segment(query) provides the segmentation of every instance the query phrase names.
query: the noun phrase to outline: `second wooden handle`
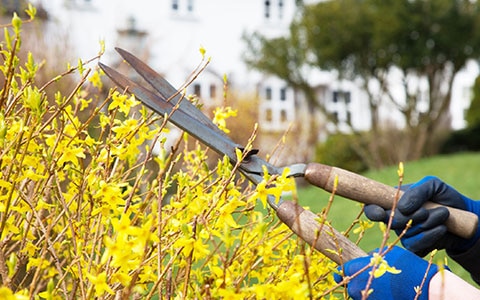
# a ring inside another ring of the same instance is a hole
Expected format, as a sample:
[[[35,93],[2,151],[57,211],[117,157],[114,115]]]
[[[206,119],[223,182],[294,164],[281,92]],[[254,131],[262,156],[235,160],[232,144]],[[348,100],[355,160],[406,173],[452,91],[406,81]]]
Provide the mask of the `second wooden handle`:
[[[278,218],[284,223],[296,234],[310,245],[335,262],[340,265],[350,260],[367,255],[364,251],[346,237],[337,231],[332,227],[318,222],[319,217],[312,212],[305,209],[296,203],[289,201],[282,201],[279,205],[276,211]]]
[[[386,209],[392,208],[394,202],[398,192],[396,188],[376,181],[343,169],[317,163],[311,163],[307,165],[305,172],[305,179],[312,184],[321,188],[329,192],[333,192],[335,177],[338,176],[338,184],[336,188],[336,195],[367,204],[376,204]],[[469,238],[473,236],[477,230],[478,220],[478,216],[470,212],[450,207],[447,207],[450,213],[449,219],[445,223],[450,232],[464,238]],[[431,202],[427,202],[423,207],[430,208],[441,205]],[[403,194],[400,190],[399,197]]]

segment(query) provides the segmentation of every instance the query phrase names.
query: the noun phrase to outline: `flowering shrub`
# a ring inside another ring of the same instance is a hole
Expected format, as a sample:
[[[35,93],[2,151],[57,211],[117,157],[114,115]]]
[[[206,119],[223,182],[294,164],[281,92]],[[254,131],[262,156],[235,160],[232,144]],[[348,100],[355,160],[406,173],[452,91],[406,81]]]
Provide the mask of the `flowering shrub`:
[[[101,75],[97,69],[82,62],[52,80],[56,81],[73,72],[80,80],[68,96],[57,92],[54,99],[47,98],[44,86],[36,86],[35,74],[39,67],[32,55],[22,62],[16,55],[20,47],[22,22],[16,15],[10,25],[4,27],[5,39],[1,45],[3,83],[0,98],[0,299],[123,298],[165,298],[286,299],[336,297],[343,298],[343,291],[338,291],[331,275],[336,265],[297,238],[269,211],[263,208],[257,199],[265,200],[266,193],[278,194],[280,189],[291,188],[291,184],[279,184],[276,189],[267,189],[263,184],[256,190],[246,185],[227,159],[219,160],[215,168],[207,168],[208,151],[197,143],[181,143],[189,138],[184,134],[172,149],[166,149],[166,122],[145,109],[135,98],[113,90],[104,98],[88,92],[86,86],[102,89]],[[225,118],[236,114],[229,107],[216,110],[214,121],[227,131]],[[160,145],[158,153],[153,154],[153,144]],[[30,7],[29,14],[33,17],[35,10]]]

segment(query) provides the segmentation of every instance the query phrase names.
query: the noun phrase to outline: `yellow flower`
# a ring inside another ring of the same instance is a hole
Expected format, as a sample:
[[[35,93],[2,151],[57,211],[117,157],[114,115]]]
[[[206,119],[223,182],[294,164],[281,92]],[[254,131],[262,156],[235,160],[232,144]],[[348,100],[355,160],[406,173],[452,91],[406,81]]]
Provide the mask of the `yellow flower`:
[[[102,83],[99,71],[97,70],[95,70],[91,76],[90,76],[88,80],[92,83],[93,86],[100,89],[103,86]]]
[[[76,166],[78,166],[79,162],[78,163],[78,158],[86,158],[84,151],[85,150],[80,147],[75,146],[71,144],[68,146],[64,147],[60,147],[59,151],[61,151],[61,155],[57,163],[58,166],[63,166],[65,163],[70,162],[74,164]]]
[[[120,233],[126,233],[129,231],[130,227],[130,220],[127,214],[122,214],[119,221],[116,217],[111,220],[113,228],[115,229],[115,232]]]
[[[140,280],[138,280],[142,283],[149,282],[153,282],[158,279],[158,278],[154,269],[154,268],[151,267],[153,266],[147,265],[141,269],[141,271],[139,275]]]
[[[182,253],[186,256],[190,255],[190,254],[193,249],[193,247],[195,240],[191,237],[182,237],[176,241],[173,245],[174,248],[182,248],[183,246]]]
[[[205,257],[210,254],[209,245],[202,240],[204,239],[199,238],[195,240],[195,241],[193,244],[193,251],[194,249],[193,256],[193,260],[196,261]]]
[[[365,232],[368,229],[373,227],[374,225],[374,223],[370,221],[366,220],[358,220],[358,225],[353,231],[353,233],[357,234]]]
[[[374,253],[371,259],[371,264],[377,266],[375,270],[374,271],[373,276],[376,278],[380,277],[386,273],[387,272],[391,273],[392,274],[397,274],[401,273],[401,270],[396,269],[395,267],[389,266],[387,261],[380,255],[378,253]]]
[[[40,258],[30,257],[27,264],[27,270],[30,270],[30,268],[35,267],[42,269],[44,269],[50,266],[50,262],[48,260]]]
[[[138,125],[138,120],[136,119],[129,118],[123,122],[113,128],[112,127],[112,131],[116,133],[119,139],[130,136],[131,134],[135,132]]]
[[[121,94],[117,91],[115,91],[112,96],[112,101],[108,108],[108,110],[112,110],[116,108],[127,116],[129,113],[131,108],[139,104],[141,102],[136,101],[134,96],[132,94],[129,98],[129,96],[124,94]]]
[[[80,101],[80,111],[82,111],[89,106],[89,105],[92,101],[92,99],[87,99],[81,98]]]
[[[4,286],[3,286],[1,287],[0,288],[0,299],[9,300],[15,300],[16,298],[13,293],[10,289]]]
[[[264,180],[257,185],[255,194],[251,197],[259,199],[262,203],[264,208],[266,208],[268,199],[270,197],[274,197],[277,203],[281,196],[284,192],[291,191],[295,189],[295,184],[293,178],[288,177],[289,172],[288,168],[285,168],[280,176],[277,177],[273,182],[269,183],[271,176],[267,170],[264,166]],[[268,187],[266,186],[268,182]]]
[[[266,188],[266,183],[267,182],[263,181],[259,183],[256,188],[256,191],[252,197],[253,198],[259,199],[263,205],[263,209],[267,207],[267,202],[269,195],[268,188]]]
[[[232,213],[240,206],[244,206],[246,202],[233,198],[230,199],[226,201],[228,202],[220,208],[220,215],[217,221],[221,224],[226,224],[231,227],[234,228],[238,228],[239,226],[235,221],[233,218]]]
[[[120,205],[124,203],[122,196],[122,187],[128,184],[124,183],[109,183],[102,180],[99,183],[99,188],[92,198],[100,200],[102,204],[103,203],[112,208],[116,208],[119,204]]]
[[[100,274],[96,275],[96,276],[89,273],[86,274],[87,277],[92,284],[92,288],[93,288],[95,292],[95,296],[99,297],[103,295],[106,292],[113,295],[114,293],[113,289],[108,285],[106,272],[101,272]]]
[[[29,257],[33,257],[33,256],[38,249],[39,251],[39,248],[32,243],[31,242],[27,242],[25,246],[21,251],[23,253],[27,253]]]
[[[129,276],[126,272],[120,271],[113,273],[111,277],[111,278],[113,282],[118,282],[120,283],[124,286],[128,286],[131,280],[132,279],[130,275]]]
[[[231,107],[222,108],[224,107],[220,108],[215,108],[214,113],[213,123],[217,125],[220,129],[226,133],[230,132],[226,125],[226,119],[237,116],[237,111],[232,109]]]
[[[99,119],[100,127],[103,128],[107,127],[110,123],[111,120],[110,120],[109,116],[106,115],[102,113],[99,114]]]

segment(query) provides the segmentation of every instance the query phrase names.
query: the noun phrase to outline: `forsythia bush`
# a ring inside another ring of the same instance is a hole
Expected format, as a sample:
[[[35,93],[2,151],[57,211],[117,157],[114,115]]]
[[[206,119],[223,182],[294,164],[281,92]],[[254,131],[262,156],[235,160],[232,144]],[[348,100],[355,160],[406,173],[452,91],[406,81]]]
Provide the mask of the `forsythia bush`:
[[[292,235],[291,231],[257,203],[265,191],[249,188],[232,167],[227,159],[219,160],[215,168],[208,168],[206,162],[208,152],[197,143],[186,143],[188,136],[184,135],[172,150],[165,146],[166,122],[141,106],[134,97],[111,91],[104,99],[88,93],[86,85],[102,89],[101,76],[97,69],[81,62],[43,86],[36,86],[35,75],[39,65],[30,54],[25,62],[19,59],[21,20],[15,15],[10,25],[4,27],[5,40],[1,44],[1,60],[2,87],[0,93],[0,299],[159,299],[219,299],[259,299],[344,298],[344,292],[337,289],[331,275],[336,265]],[[71,73],[79,77],[78,85],[67,96],[57,92],[53,100],[46,96],[45,87]],[[161,145],[155,155],[152,149],[154,144]],[[29,12],[33,19],[34,11],[31,7]]]

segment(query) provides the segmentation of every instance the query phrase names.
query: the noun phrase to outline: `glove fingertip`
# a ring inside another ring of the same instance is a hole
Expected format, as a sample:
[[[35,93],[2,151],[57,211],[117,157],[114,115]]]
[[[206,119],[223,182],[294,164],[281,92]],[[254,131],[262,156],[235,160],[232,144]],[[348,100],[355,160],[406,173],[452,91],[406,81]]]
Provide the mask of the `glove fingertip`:
[[[334,273],[333,276],[334,280],[337,284],[341,282],[342,282],[343,278],[340,274],[336,273]]]
[[[406,249],[407,249],[422,257],[424,256],[436,248],[436,243],[447,233],[447,229],[445,225],[440,225],[427,230],[422,232],[418,234],[406,238],[402,238],[402,243]]]
[[[402,214],[409,215],[416,211],[417,210],[423,205],[424,201],[424,197],[420,196],[417,189],[410,189],[405,192],[402,196],[398,202],[397,207],[397,208]]]
[[[430,200],[432,193],[435,189],[435,185],[438,185],[438,178],[431,176],[427,176],[419,181],[411,185],[405,192],[400,199],[398,203],[397,207],[402,213],[406,214],[410,214],[421,207],[424,203],[426,201]]]
[[[437,207],[430,210],[429,214],[431,219],[435,219],[436,223],[441,224],[442,224],[445,222],[446,222],[450,215],[450,213],[447,207],[444,207],[440,206],[442,207]]]
[[[369,204],[364,207],[364,212],[367,218],[371,220],[372,221],[383,221],[386,219],[387,215],[385,209],[377,205],[373,204]]]

